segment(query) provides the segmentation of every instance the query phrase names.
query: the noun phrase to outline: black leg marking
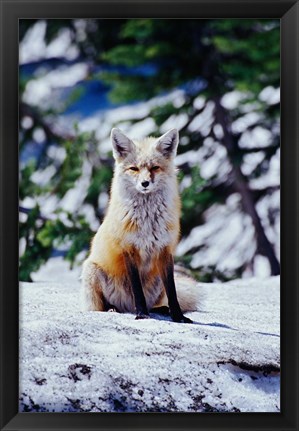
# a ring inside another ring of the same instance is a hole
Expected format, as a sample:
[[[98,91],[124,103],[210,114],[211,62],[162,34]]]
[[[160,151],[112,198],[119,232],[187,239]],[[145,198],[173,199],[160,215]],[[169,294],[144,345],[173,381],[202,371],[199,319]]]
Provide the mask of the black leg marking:
[[[110,308],[106,311],[109,312],[118,312],[118,310],[114,307],[112,308]]]
[[[104,299],[104,301],[105,311],[110,312],[115,312],[119,313],[119,311],[114,305],[109,303],[108,301]]]
[[[164,283],[169,302],[170,314],[173,321],[183,323],[193,323],[192,320],[184,316],[182,312],[179,304],[177,298],[175,285],[174,278],[174,270],[173,259],[171,255],[166,263],[167,266],[163,278]]]
[[[149,314],[139,313],[137,313],[135,320],[150,319],[150,318]]]
[[[162,307],[156,307],[151,309],[150,311],[153,313],[169,316],[170,312],[169,307],[165,306],[160,306]]]
[[[136,320],[149,318],[149,314],[147,308],[146,302],[139,274],[137,267],[130,261],[127,262],[127,267],[129,274],[132,288],[135,301],[136,313],[137,314],[136,319],[138,319]]]

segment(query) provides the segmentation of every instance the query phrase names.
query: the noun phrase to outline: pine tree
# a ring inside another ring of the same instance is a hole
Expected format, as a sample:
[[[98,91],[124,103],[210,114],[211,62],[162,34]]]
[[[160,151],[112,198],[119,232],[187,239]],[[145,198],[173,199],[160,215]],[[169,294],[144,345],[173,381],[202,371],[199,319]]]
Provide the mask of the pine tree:
[[[118,106],[139,101],[150,101],[142,116],[141,111],[112,125],[127,128],[152,119],[152,133],[158,136],[168,122],[177,124],[180,130],[181,142],[179,149],[181,193],[182,197],[182,239],[187,238],[197,226],[203,226],[207,216],[216,205],[226,207],[229,197],[237,194],[240,198],[239,206],[253,228],[257,245],[230,274],[212,265],[210,269],[195,265],[201,279],[225,278],[241,275],[252,263],[256,254],[262,254],[269,260],[272,274],[279,274],[279,264],[273,245],[273,237],[269,239],[278,215],[275,208],[262,220],[257,208],[261,201],[275,193],[278,186],[265,185],[255,189],[252,184],[266,175],[279,151],[279,100],[269,101],[264,95],[279,88],[279,20],[194,20],[131,19],[125,20],[47,20],[45,39],[48,45],[65,28],[79,52],[78,61],[88,63],[89,72],[84,81],[97,81],[108,86],[110,100]],[[21,165],[20,198],[21,212],[20,235],[22,247],[20,262],[20,278],[29,281],[33,272],[50,257],[54,250],[64,245],[66,257],[73,264],[80,253],[87,248],[96,224],[91,228],[90,219],[98,219],[103,216],[112,173],[113,162],[110,153],[102,150],[94,133],[81,132],[79,125],[63,131],[55,125],[60,114],[83,95],[78,87],[58,106],[35,106],[24,97],[29,82],[37,78],[20,70],[20,131]],[[88,177],[89,185],[77,208],[70,213],[65,207],[66,196],[77,187],[83,176]],[[204,175],[203,168],[196,160],[218,160],[216,172],[209,176]],[[190,265],[193,256],[203,248],[202,244],[195,244],[178,260]],[[20,20],[20,37],[22,41],[37,20]],[[51,217],[43,215],[43,203],[51,199],[55,202]],[[254,134],[258,128],[267,136],[266,144],[255,143]],[[231,107],[223,99],[233,91],[240,100]],[[244,167],[251,156],[259,159],[249,173]],[[35,144],[34,161],[22,156]],[[45,184],[38,178],[51,167],[52,172]],[[42,131],[42,142],[35,142],[36,130]],[[66,69],[72,65],[66,58],[60,60]],[[167,97],[175,91],[179,93],[179,97]],[[94,217],[87,216],[91,208]],[[108,131],[101,138],[107,139]]]

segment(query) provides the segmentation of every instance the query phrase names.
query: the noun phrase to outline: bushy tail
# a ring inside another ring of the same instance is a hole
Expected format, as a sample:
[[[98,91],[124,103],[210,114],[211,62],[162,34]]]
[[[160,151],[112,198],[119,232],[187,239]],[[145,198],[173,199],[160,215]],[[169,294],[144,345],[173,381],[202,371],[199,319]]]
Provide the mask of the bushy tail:
[[[204,297],[198,283],[192,278],[188,276],[179,273],[175,273],[175,279],[176,289],[178,301],[183,312],[194,311],[199,311],[203,309],[203,303]]]

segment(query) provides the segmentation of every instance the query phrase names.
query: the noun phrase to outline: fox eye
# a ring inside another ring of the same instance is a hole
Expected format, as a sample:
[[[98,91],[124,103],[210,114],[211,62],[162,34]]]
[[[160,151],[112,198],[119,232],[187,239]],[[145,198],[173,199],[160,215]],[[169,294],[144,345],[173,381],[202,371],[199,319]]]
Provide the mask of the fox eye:
[[[139,171],[139,169],[137,167],[133,166],[132,165],[129,169],[133,171]]]
[[[156,171],[161,168],[158,166],[154,166],[150,169],[153,171]]]

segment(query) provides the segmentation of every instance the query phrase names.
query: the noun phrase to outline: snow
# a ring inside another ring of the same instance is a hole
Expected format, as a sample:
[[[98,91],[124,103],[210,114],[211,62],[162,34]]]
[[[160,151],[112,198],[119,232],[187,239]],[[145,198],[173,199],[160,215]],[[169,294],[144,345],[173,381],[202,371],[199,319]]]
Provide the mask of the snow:
[[[213,204],[205,213],[205,223],[193,228],[189,236],[182,239],[178,245],[176,252],[177,256],[182,256],[191,251],[194,253],[191,262],[191,268],[197,268],[208,267],[215,264],[219,270],[229,274],[236,268],[240,267],[246,262],[251,260],[254,255],[256,245],[254,235],[254,229],[251,220],[248,215],[244,215],[240,209],[240,194],[234,193],[227,198],[225,205]]]
[[[269,105],[276,104],[280,102],[280,88],[275,88],[271,86],[267,86],[260,92],[259,97],[260,100],[268,104]]]
[[[194,99],[193,106],[196,108],[194,109],[201,110],[203,108],[206,102],[206,99],[202,96],[198,96]]]
[[[30,129],[33,125],[33,120],[32,118],[28,116],[24,116],[21,121],[21,124],[22,128],[26,129]]]
[[[236,134],[246,132],[247,128],[253,125],[258,122],[262,118],[261,114],[260,114],[256,112],[250,112],[244,115],[245,116],[240,117],[232,123],[232,130],[234,134]],[[254,142],[254,138],[253,137],[248,141],[250,142]],[[242,149],[241,141],[240,139],[239,145]],[[260,136],[260,129],[259,131],[258,130]],[[256,139],[258,140],[258,136]],[[258,128],[261,129],[263,128]]]
[[[241,167],[241,169],[242,173],[246,176],[248,176],[254,172],[254,171],[261,162],[265,159],[265,155],[263,151],[258,152],[246,154],[243,157],[243,163]]]
[[[80,269],[68,270],[65,262],[58,258],[53,258],[34,277],[35,283],[20,283],[20,411],[91,412],[154,412],[205,412],[209,411],[230,412],[280,412],[280,368],[279,347],[280,343],[279,294],[280,281],[278,277],[259,279],[236,280],[225,284],[201,284],[197,287],[202,293],[203,300],[202,311],[187,314],[195,324],[176,324],[166,317],[154,315],[148,320],[135,320],[132,314],[84,312],[80,308],[80,285],[78,279]]]
[[[247,95],[247,94],[244,93],[236,90],[229,92],[224,95],[221,100],[221,103],[223,107],[229,110],[232,110],[237,108],[242,100],[246,99]]]
[[[82,173],[79,179],[75,181],[74,187],[68,190],[60,202],[61,207],[65,210],[69,212],[74,212],[83,205],[83,203],[90,185],[90,181],[92,172],[92,167],[87,160],[83,160]]]
[[[156,129],[156,125],[153,119],[151,118],[147,118],[143,120],[136,123],[129,128],[132,136],[138,136],[139,138],[148,136],[152,134],[155,130]],[[111,147],[111,142],[110,145]]]
[[[212,148],[208,148],[204,145],[198,150],[199,156],[206,153],[206,158],[201,162],[200,167],[200,174],[202,178],[207,180],[214,177],[220,177],[222,178],[229,174],[231,170],[231,166],[229,161],[228,161],[226,148],[216,143]],[[208,155],[208,152],[210,152],[213,151],[213,153]]]
[[[266,148],[271,144],[273,137],[272,133],[268,130],[257,125],[254,129],[250,130],[246,130],[239,141],[240,148]],[[235,124],[240,121],[241,122],[237,124],[243,124],[244,117],[236,120]],[[247,120],[245,121],[252,121],[248,116],[254,117],[250,114],[246,114]],[[251,114],[257,115],[255,112]]]
[[[31,180],[36,184],[40,186],[46,186],[53,176],[55,175],[56,171],[54,165],[50,165],[45,168],[41,170],[36,170],[31,176]]]
[[[279,187],[280,185],[280,150],[278,149],[276,153],[271,159],[269,163],[269,168],[265,175],[260,176],[259,178],[255,178],[251,180],[250,181],[249,183],[252,189],[262,189],[268,187],[274,186]]]
[[[178,130],[180,130],[187,124],[189,119],[187,114],[185,113],[181,113],[183,114],[175,115],[171,115],[160,127],[160,131],[162,134],[167,132],[169,130],[175,126]]]
[[[195,132],[199,130],[201,130],[201,132],[204,136],[204,134],[203,130],[208,129],[211,125],[213,120],[214,104],[214,103],[210,101],[206,103],[206,106],[203,111],[194,118],[190,124],[189,123],[188,130],[191,132]]]
[[[33,138],[35,142],[39,143],[43,143],[46,139],[46,135],[43,129],[39,127],[37,128],[35,128],[33,132]]]
[[[44,50],[46,47],[44,39],[46,30],[46,21],[38,21],[26,34],[23,39],[22,43],[20,44],[19,51],[19,57],[20,65],[31,61],[36,61],[42,57],[44,57]]]
[[[29,81],[26,85],[25,91],[23,95],[23,100],[30,105],[37,106],[48,104],[52,96],[55,89],[68,88],[73,86],[80,81],[86,78],[88,74],[88,65],[84,63],[78,63],[72,66],[62,66],[58,68]]]
[[[79,56],[79,51],[77,46],[71,43],[71,32],[68,28],[61,29],[57,36],[52,42],[47,45],[45,41],[46,30],[47,24],[45,20],[39,20],[28,30],[19,47],[19,60],[20,64],[24,64],[40,60],[46,58],[65,56],[68,60],[72,60]]]
[[[257,277],[267,277],[267,276],[270,272],[270,264],[267,258],[261,255],[256,255],[254,259],[254,273],[255,273]]]

